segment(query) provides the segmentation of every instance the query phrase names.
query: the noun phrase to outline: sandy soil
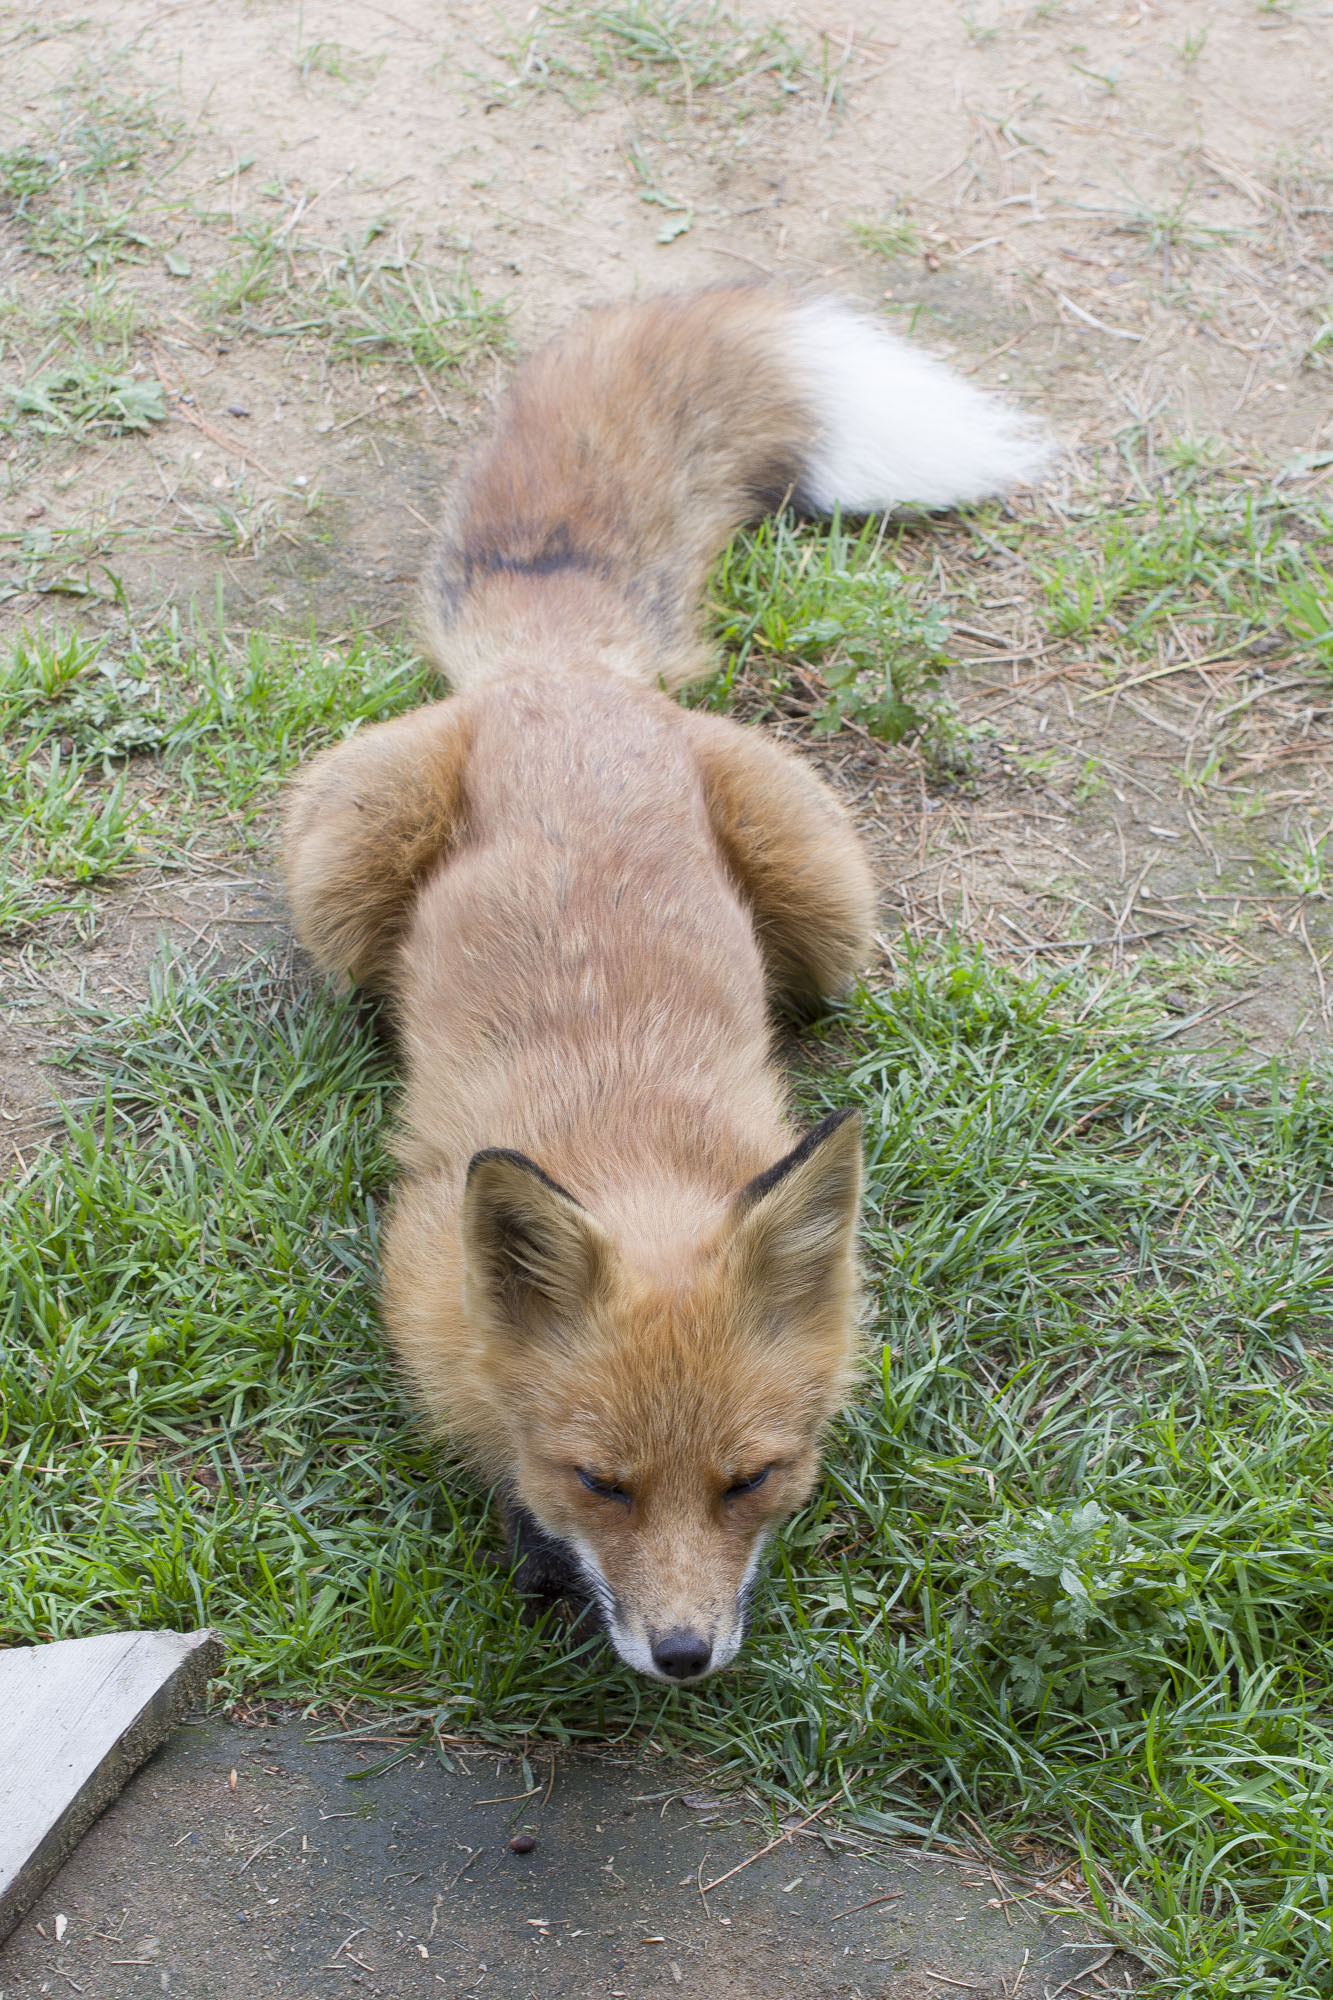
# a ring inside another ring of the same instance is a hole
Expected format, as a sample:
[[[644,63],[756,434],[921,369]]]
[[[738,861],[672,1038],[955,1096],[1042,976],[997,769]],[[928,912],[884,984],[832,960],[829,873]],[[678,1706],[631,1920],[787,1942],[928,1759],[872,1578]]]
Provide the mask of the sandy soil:
[[[1333,30],[1326,7],[1170,0],[1125,5],[841,0],[780,16],[809,57],[786,91],[761,73],[717,89],[639,88],[631,71],[598,77],[585,37],[527,1],[306,0],[305,6],[111,0],[78,17],[26,0],[0,10],[0,133],[41,147],[91,92],[153,97],[166,129],[138,165],[144,248],[113,268],[116,296],[137,301],[136,366],[162,381],[171,415],[146,435],[40,450],[0,437],[0,632],[71,606],[51,591],[81,580],[78,615],[115,627],[123,612],[99,595],[112,568],[135,618],[220,601],[225,623],[392,627],[411,609],[413,582],[452,463],[482,420],[498,358],[446,376],[409,364],[337,359],[320,338],[210,322],[204,288],[237,264],[246,227],[332,253],[372,231],[448,271],[463,257],[484,299],[509,301],[516,340],[526,346],[591,302],[672,286],[763,275],[836,286],[1046,415],[1068,447],[1053,499],[1124,494],[1123,444],[1209,437],[1237,475],[1326,483],[1333,442],[1333,374],[1310,351],[1330,308]],[[1104,938],[1107,963],[1206,946],[1212,985],[1193,985],[1186,965],[1174,1004],[1186,1038],[1234,1030],[1271,1049],[1307,1049],[1328,1031],[1324,901],[1281,894],[1261,862],[1265,841],[1331,822],[1327,690],[1284,659],[1257,685],[1253,660],[1187,665],[1107,698],[1078,646],[1055,646],[1037,620],[1023,564],[958,539],[939,559],[984,588],[952,686],[966,720],[992,723],[966,787],[932,787],[919,755],[848,733],[810,749],[853,798],[883,861],[885,944],[957,923],[1023,964],[1062,964],[1071,932]],[[194,879],[148,877],[109,899],[98,934],[0,948],[8,1000],[0,1027],[0,1107],[8,1151],[37,1137],[51,1086],[38,1058],[62,1033],[68,995],[135,996],[157,937],[253,942],[280,922],[265,883],[215,869]],[[23,382],[41,362],[33,327],[90,282],[34,254],[13,214],[0,221],[0,382]],[[892,258],[863,247],[851,224],[905,216],[916,235]],[[1179,777],[1224,750],[1224,779],[1202,794]],[[252,532],[220,536],[216,506],[225,500]],[[1107,780],[1087,794],[1090,759]]]

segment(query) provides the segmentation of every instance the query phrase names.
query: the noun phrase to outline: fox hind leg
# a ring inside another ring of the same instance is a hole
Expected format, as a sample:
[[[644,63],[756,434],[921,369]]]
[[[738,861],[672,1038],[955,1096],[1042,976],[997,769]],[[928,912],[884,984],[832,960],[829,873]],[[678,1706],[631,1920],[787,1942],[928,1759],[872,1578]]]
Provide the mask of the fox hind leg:
[[[844,990],[866,961],[873,937],[875,903],[873,881],[864,848],[845,811],[825,784],[792,755],[756,732],[725,719],[687,710],[684,717],[703,781],[706,803],[719,846],[753,915],[774,1001],[798,1013],[812,1013]]]
[[[297,777],[285,810],[284,864],[289,900],[298,937],[324,969],[372,992],[389,992],[397,950],[415,891],[426,874],[446,860],[458,837],[462,812],[462,779],[472,732],[464,704],[444,701],[365,729],[316,757]]]

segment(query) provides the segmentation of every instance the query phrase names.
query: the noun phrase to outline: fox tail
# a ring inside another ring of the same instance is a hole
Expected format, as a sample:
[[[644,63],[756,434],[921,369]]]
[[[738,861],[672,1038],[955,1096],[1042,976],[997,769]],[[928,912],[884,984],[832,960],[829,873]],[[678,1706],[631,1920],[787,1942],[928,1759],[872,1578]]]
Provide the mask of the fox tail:
[[[998,493],[1037,474],[1050,457],[1050,440],[1034,422],[834,298],[793,295],[771,286],[737,285],[601,310],[528,360],[500,404],[494,429],[464,477],[426,577],[427,632],[442,669],[457,690],[515,668],[593,663],[672,690],[708,671],[709,656],[697,629],[707,569],[737,525],[788,504],[810,514],[873,512],[907,503],[940,508]]]

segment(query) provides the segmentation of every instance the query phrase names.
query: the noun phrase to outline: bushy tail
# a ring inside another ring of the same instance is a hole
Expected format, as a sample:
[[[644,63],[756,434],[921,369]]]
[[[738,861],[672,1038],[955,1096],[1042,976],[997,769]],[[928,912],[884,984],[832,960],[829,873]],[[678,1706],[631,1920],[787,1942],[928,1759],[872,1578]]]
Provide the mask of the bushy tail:
[[[1049,439],[1030,420],[836,300],[743,284],[598,311],[526,363],[501,404],[495,428],[466,476],[427,576],[427,621],[440,664],[456,688],[510,668],[597,662],[650,683],[679,687],[709,666],[697,632],[698,606],[707,569],[735,527],[787,502],[806,512],[870,512],[909,502],[939,508],[993,494],[1036,475],[1050,455]]]

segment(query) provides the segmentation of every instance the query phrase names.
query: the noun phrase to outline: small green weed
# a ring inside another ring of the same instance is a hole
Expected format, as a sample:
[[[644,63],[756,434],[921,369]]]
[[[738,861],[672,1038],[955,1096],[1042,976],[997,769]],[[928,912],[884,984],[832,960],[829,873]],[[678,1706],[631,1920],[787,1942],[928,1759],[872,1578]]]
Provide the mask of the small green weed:
[[[507,307],[484,300],[461,260],[450,277],[434,273],[409,256],[368,260],[350,253],[330,263],[313,289],[314,325],[297,321],[290,331],[315,331],[338,354],[408,359],[436,372],[456,372],[484,354],[507,351]]]
[[[1197,252],[1241,233],[1235,229],[1204,223],[1192,212],[1193,187],[1188,184],[1175,201],[1155,204],[1142,198],[1131,190],[1132,202],[1119,213],[1116,225],[1122,232],[1142,238],[1149,253],[1162,256],[1164,269],[1169,274],[1172,255],[1179,252]]]
[[[13,567],[0,560],[0,604],[16,596],[40,595],[105,600],[124,606],[123,585],[108,560],[120,532],[109,524],[90,519],[61,529],[39,525],[20,531],[0,531],[0,558],[11,548],[16,559]]]
[[[100,180],[136,171],[148,155],[166,150],[179,134],[179,120],[163,113],[160,94],[117,95],[81,68],[63,89],[57,145],[71,172],[81,179]]]
[[[634,141],[628,151],[629,162],[639,185],[639,199],[645,203],[668,211],[657,232],[657,241],[667,243],[688,232],[693,223],[693,210],[689,204],[673,195],[658,184],[656,170],[642,142]]]
[[[1075,72],[1096,83],[1107,96],[1112,96],[1118,93],[1120,84],[1123,79],[1123,71],[1120,64],[1113,64],[1109,70],[1098,71],[1076,61],[1070,55],[1070,66]]]
[[[803,53],[778,24],[746,21],[711,0],[701,5],[695,0],[631,0],[633,4],[596,8],[590,18],[596,46],[618,67],[628,66],[643,86],[667,95],[730,88],[744,80],[768,79],[785,89],[794,88],[804,62]],[[562,9],[559,15],[567,24],[578,19],[580,10]]]
[[[68,201],[32,215],[27,231],[29,247],[35,254],[49,258],[58,268],[77,267],[99,270],[122,260],[141,261],[152,241],[140,225],[138,204],[100,187],[89,188],[81,185],[74,188]]]
[[[285,525],[280,501],[275,498],[260,498],[251,492],[241,477],[232,481],[226,498],[218,498],[209,503],[214,522],[213,533],[224,549],[232,555],[246,557],[262,553],[273,535],[282,533]]]
[[[22,632],[0,669],[0,932],[25,927],[54,914],[82,913],[87,902],[70,891],[125,872],[141,862],[150,833],[141,810],[126,794],[124,776],[113,769],[129,751],[150,747],[160,739],[147,718],[136,711],[124,676],[102,656],[102,643],[73,633]]]
[[[100,269],[120,260],[140,258],[151,242],[140,221],[146,190],[138,184],[139,169],[148,153],[169,151],[179,127],[163,117],[156,99],[148,96],[117,97],[80,71],[63,89],[56,123],[46,139],[0,153],[0,198],[10,204],[30,250],[58,265]]]
[[[976,0],[967,0],[964,12],[964,25],[969,41],[982,46],[996,39],[1000,32],[1000,25],[998,21],[982,21],[978,18]]]
[[[144,662],[132,652],[120,660],[107,653],[104,640],[84,638],[79,632],[22,631],[0,670],[0,739],[29,757],[53,743],[63,742],[87,761],[97,759],[108,774],[119,761],[132,754],[160,750],[167,738],[163,685],[146,671]]]
[[[1158,459],[1171,470],[1173,490],[1178,495],[1200,480],[1218,472],[1227,462],[1227,449],[1221,439],[1211,435],[1184,435],[1163,440],[1158,447]]]
[[[0,196],[13,207],[16,217],[21,221],[26,217],[30,204],[36,199],[48,194],[59,179],[58,163],[54,155],[27,145],[0,153]]]
[[[126,795],[124,776],[107,784],[77,752],[64,750],[59,741],[50,741],[37,750],[0,751],[0,919],[5,929],[21,928],[67,907],[82,909],[82,903],[70,904],[68,890],[120,875],[140,864],[145,846],[143,809]]]
[[[233,255],[202,285],[199,298],[207,313],[216,320],[246,313],[248,308],[260,307],[271,295],[296,281],[291,249],[276,220],[256,219],[245,222],[232,238]]]
[[[1170,1657],[1188,1636],[1190,1619],[1200,1615],[1192,1570],[1175,1546],[1137,1530],[1127,1518],[1090,1501],[1057,1510],[1036,1508],[1030,1519],[1010,1521],[990,1531],[979,1577],[958,1627],[961,1642],[990,1656],[999,1686],[1021,1707],[1031,1710],[1053,1701],[1104,1726],[1129,1721],[1133,1710],[1157,1690]]]
[[[825,732],[852,721],[884,740],[897,741],[910,731],[948,732],[951,714],[936,685],[949,662],[947,623],[922,581],[903,572],[894,561],[908,527],[871,520],[852,530],[837,517],[827,524],[800,526],[784,514],[735,539],[720,560],[712,581],[716,629],[728,659],[708,698],[725,701],[737,674],[748,666],[773,688],[787,684],[795,668],[815,695],[811,725]]]
[[[8,386],[1,392],[9,399],[9,415],[0,426],[11,429],[21,423],[42,436],[79,437],[91,433],[112,434],[147,431],[152,423],[165,421],[167,412],[162,386],[158,380],[107,368],[96,360],[78,357],[42,373],[21,387]]]
[[[81,293],[68,294],[57,302],[53,316],[55,329],[77,342],[88,342],[100,357],[113,353],[126,365],[132,343],[145,327],[145,315],[141,301],[121,286],[111,272],[103,272]]]
[[[86,883],[126,871],[141,855],[140,810],[126,798],[123,777],[104,789],[89,782],[93,772],[88,762],[52,743],[45,758],[27,755],[5,773],[5,816],[19,823],[32,850],[32,869],[42,877]]]
[[[8,659],[0,667],[0,734],[6,734],[26,721],[38,704],[64,695],[96,665],[102,652],[102,642],[73,631],[49,632],[42,629],[22,632],[13,645]]]
[[[895,209],[881,216],[854,220],[848,227],[848,234],[862,247],[888,258],[897,258],[919,255],[922,247],[922,239],[918,230],[907,214],[900,209]]]

